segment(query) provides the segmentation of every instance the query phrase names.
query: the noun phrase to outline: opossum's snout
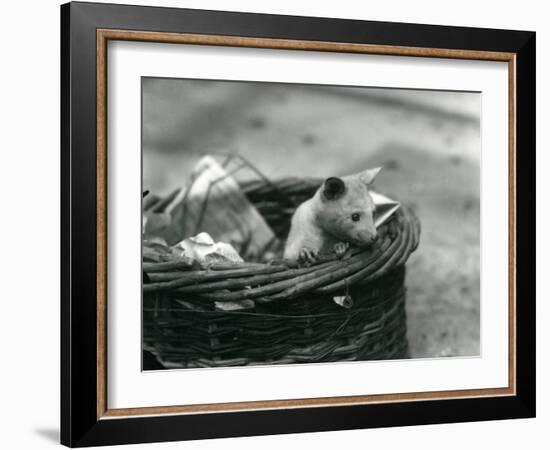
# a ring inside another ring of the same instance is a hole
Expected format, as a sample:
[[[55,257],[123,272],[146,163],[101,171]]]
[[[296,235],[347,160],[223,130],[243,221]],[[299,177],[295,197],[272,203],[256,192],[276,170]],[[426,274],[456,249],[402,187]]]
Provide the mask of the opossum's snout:
[[[369,246],[375,243],[378,239],[378,234],[375,228],[374,230],[364,231],[358,232],[354,239],[353,243],[359,246]]]
[[[370,236],[368,244],[371,245],[375,243],[378,239],[379,237],[378,233],[374,233],[376,234]]]

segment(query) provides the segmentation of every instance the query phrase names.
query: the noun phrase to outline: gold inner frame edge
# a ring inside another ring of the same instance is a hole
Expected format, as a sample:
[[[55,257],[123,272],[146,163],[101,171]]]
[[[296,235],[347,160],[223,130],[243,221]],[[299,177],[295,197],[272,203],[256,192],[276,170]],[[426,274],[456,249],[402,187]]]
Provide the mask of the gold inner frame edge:
[[[96,33],[97,41],[96,55],[97,147],[97,275],[97,419],[113,419],[125,417],[207,413],[338,406],[411,401],[440,400],[504,396],[516,395],[516,235],[515,230],[516,212],[515,132],[516,128],[516,53],[469,50],[380,45],[319,41],[260,38],[233,36],[172,33],[108,29],[98,29]],[[207,45],[295,50],[373,54],[396,56],[423,57],[497,61],[508,62],[509,86],[508,152],[509,170],[509,226],[508,235],[509,257],[509,308],[508,327],[509,331],[508,372],[508,387],[493,388],[348,396],[201,404],[109,409],[107,403],[107,301],[106,292],[107,270],[107,175],[107,43],[110,40]]]

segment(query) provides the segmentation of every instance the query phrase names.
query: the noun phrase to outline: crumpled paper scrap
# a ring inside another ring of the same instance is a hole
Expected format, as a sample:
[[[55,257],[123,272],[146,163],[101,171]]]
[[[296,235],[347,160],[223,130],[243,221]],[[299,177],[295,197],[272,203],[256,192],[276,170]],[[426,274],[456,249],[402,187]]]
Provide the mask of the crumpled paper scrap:
[[[353,301],[351,297],[352,296],[346,295],[344,296],[335,296],[333,297],[333,301],[340,306],[347,309],[351,308],[353,305]]]
[[[375,206],[375,216],[374,221],[375,227],[379,227],[387,221],[395,212],[400,207],[400,203],[382,194],[378,193],[374,191],[370,191],[370,194]]]
[[[195,236],[183,240],[171,247],[174,250],[180,250],[182,255],[196,260],[202,263],[225,262],[225,261],[236,262],[243,262],[242,258],[232,245],[224,242],[215,242],[213,238],[206,232],[202,232]]]
[[[170,245],[174,245],[183,239],[201,232],[206,232],[217,241],[228,242],[247,260],[259,260],[276,239],[274,233],[253,204],[249,201],[231,172],[209,155],[201,157],[195,166],[189,183],[174,193],[168,201],[161,207],[156,206],[154,212],[145,212],[144,227],[145,240],[155,236],[160,236]]]

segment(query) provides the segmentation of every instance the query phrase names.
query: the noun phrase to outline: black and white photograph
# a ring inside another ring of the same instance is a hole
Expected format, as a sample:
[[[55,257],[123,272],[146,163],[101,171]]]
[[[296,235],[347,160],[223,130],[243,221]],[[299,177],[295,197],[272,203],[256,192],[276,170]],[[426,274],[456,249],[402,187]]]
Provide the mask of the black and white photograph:
[[[468,92],[217,80],[142,77],[142,370],[153,370],[431,358],[474,357],[480,356],[480,92]]]

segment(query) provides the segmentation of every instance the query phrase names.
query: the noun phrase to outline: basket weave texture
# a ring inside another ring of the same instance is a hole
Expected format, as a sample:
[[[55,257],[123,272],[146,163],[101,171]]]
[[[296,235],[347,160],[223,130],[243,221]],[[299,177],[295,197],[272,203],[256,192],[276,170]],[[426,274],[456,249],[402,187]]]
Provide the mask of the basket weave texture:
[[[186,259],[158,263],[142,263],[149,283],[143,285],[143,348],[153,353],[166,368],[217,367],[256,364],[280,364],[403,358],[407,356],[405,301],[405,262],[419,244],[420,224],[415,215],[403,205],[378,231],[379,238],[375,245],[367,249],[350,249],[342,259],[332,255],[322,255],[312,266],[302,267],[291,261],[275,260],[267,264],[255,263],[215,264],[201,269]],[[289,178],[274,182],[260,180],[242,184],[245,194],[266,220],[282,243],[288,233],[291,216],[298,205],[313,195],[320,185],[321,180]],[[335,295],[344,300],[339,304],[334,301]]]

